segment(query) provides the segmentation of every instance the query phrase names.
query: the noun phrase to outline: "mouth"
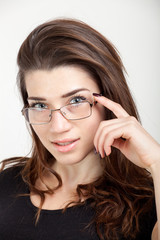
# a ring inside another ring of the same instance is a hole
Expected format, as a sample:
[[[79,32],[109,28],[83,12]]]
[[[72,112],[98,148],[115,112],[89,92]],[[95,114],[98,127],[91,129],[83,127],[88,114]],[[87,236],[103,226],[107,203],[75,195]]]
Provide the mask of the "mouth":
[[[62,152],[68,152],[74,149],[78,143],[79,139],[79,138],[77,139],[69,139],[59,140],[52,142],[53,146],[55,147],[57,151]]]

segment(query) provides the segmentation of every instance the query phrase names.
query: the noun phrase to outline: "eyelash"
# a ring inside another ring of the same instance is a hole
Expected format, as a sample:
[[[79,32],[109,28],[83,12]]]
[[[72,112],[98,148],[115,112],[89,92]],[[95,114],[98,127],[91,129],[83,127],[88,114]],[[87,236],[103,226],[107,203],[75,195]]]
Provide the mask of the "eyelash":
[[[74,103],[79,103],[79,102],[87,100],[86,97],[85,97],[81,95],[76,95],[74,96],[73,96],[69,99],[68,104],[72,103],[70,102],[77,99],[81,99],[81,101],[78,101]],[[34,102],[29,105],[29,108],[36,108],[36,105],[40,104],[38,105],[44,105],[45,107],[43,108],[47,108],[47,105],[45,103],[37,101]]]
[[[69,103],[73,100],[77,99],[81,99],[81,101],[85,101],[86,99],[87,98],[81,95],[76,95],[72,97],[69,101]],[[79,103],[79,102],[80,101],[76,102]]]
[[[36,105],[39,105],[37,104],[41,105],[45,105],[45,103],[36,101],[36,102],[31,103],[29,106],[29,108],[36,108]],[[46,108],[46,107],[45,106],[45,108]]]

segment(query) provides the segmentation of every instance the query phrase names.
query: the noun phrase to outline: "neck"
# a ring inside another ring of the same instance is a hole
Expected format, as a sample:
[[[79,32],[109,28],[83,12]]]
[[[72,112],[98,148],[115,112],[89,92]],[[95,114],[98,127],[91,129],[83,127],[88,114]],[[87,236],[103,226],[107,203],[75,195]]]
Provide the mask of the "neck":
[[[101,159],[100,158],[98,154],[96,156],[92,151],[81,161],[75,164],[69,165],[64,165],[56,161],[52,167],[53,167],[54,171],[56,171],[60,176],[62,180],[63,188],[65,188],[76,189],[78,184],[86,184],[96,180],[100,175],[101,177],[104,168],[103,164],[103,160]],[[47,181],[48,181],[53,183],[53,176],[50,176]]]
[[[88,184],[94,181],[99,177],[102,175],[104,167],[104,163],[103,159],[100,159],[99,154],[95,155],[92,150],[92,153],[91,153],[81,161],[79,163],[71,165],[65,165],[61,164],[56,161],[54,165],[52,166],[54,170],[55,171],[59,174],[62,180],[62,187],[58,189],[54,192],[54,197],[53,199],[53,195],[46,195],[45,198],[44,209],[58,209],[63,207],[67,204],[72,201],[78,200],[77,198],[77,194],[76,190],[78,184]],[[46,173],[43,179],[43,183],[39,178],[36,183],[39,186],[37,187],[43,189],[41,190],[46,190],[46,188],[45,184],[50,187],[52,188],[57,186],[57,180],[55,183],[55,178],[52,174],[48,174]],[[37,204],[40,204],[40,200],[39,195],[32,194],[31,199],[31,200],[35,206],[40,206]],[[82,198],[81,200],[85,200],[85,196],[84,199]]]

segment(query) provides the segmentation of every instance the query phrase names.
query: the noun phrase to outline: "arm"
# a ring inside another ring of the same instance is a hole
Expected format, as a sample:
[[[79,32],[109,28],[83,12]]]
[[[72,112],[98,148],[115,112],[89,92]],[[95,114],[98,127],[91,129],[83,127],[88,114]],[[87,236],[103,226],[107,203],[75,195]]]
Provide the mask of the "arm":
[[[101,97],[95,97],[96,101],[112,111],[117,117],[117,119],[106,120],[101,123],[97,131],[94,139],[94,143],[96,151],[100,153],[102,157],[111,153],[111,146],[115,147],[121,151],[129,160],[138,166],[149,170],[153,178],[155,193],[157,214],[158,222],[154,229],[152,236],[152,240],[160,240],[160,186],[159,182],[160,170],[160,145],[149,135],[135,118],[131,116],[118,104],[104,97],[100,96]],[[123,137],[125,140],[124,142]]]

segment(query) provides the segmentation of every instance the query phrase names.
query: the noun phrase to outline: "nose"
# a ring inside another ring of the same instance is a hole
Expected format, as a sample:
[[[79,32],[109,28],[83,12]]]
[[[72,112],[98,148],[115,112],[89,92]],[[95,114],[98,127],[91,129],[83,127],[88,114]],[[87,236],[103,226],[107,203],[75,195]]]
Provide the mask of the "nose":
[[[63,116],[60,111],[54,111],[56,112],[52,112],[52,116],[51,120],[49,124],[50,124],[50,131],[53,132],[59,133],[69,131],[71,129],[72,125],[72,123]]]

